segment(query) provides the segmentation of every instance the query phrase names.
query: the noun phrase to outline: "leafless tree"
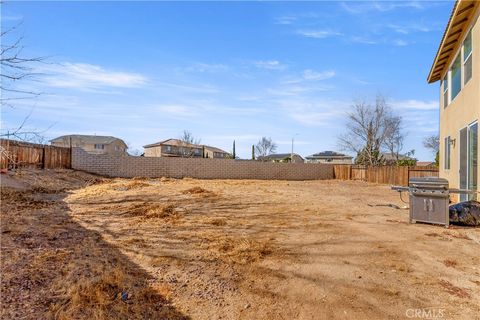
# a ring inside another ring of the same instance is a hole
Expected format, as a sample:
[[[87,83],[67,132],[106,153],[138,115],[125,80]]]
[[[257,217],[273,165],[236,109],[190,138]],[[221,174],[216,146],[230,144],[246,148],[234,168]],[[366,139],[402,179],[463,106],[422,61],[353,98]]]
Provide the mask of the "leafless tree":
[[[16,37],[15,34],[21,24],[16,25],[0,32],[0,65],[1,69],[0,78],[0,89],[1,93],[0,98],[0,106],[15,109],[15,101],[34,98],[41,94],[40,92],[19,88],[18,83],[33,78],[37,75],[33,70],[33,66],[37,63],[44,62],[45,57],[25,57],[22,52],[24,48],[22,36]],[[33,107],[30,112],[22,121],[19,125],[12,128],[3,128],[0,137],[13,138],[21,140],[43,143],[45,139],[43,135],[46,130],[27,129],[27,124],[33,111]]]
[[[347,113],[347,117],[346,132],[339,137],[339,145],[343,149],[357,154],[357,162],[363,164],[371,166],[377,166],[383,164],[384,160],[381,153],[382,150],[387,150],[398,156],[403,148],[403,143],[405,136],[402,130],[402,120],[400,116],[394,114],[382,95],[377,95],[375,105],[368,104],[364,101],[360,101],[354,104],[351,112]]]
[[[193,134],[189,131],[188,130],[184,130],[179,140],[180,140],[182,144],[183,145],[179,146],[179,151],[182,157],[198,157],[198,148],[202,148],[204,146],[200,146],[201,140],[197,138],[195,138]],[[196,145],[193,148],[192,145]]]
[[[385,118],[386,133],[384,141],[383,146],[392,156],[397,162],[399,159],[400,153],[403,149],[405,136],[402,129],[402,118],[399,116],[391,115]]]
[[[201,143],[201,139],[195,138],[191,132],[187,130],[184,130],[180,138],[181,141],[187,144],[194,144],[198,145]]]
[[[439,150],[439,136],[437,133],[436,135],[432,135],[424,138],[423,142],[423,146],[431,151],[432,151],[433,154],[436,154]]]
[[[264,157],[270,154],[275,152],[277,148],[277,145],[273,142],[271,138],[263,137],[258,141],[258,142],[255,147],[256,155],[260,157]]]
[[[24,38],[21,36],[15,37],[15,32],[22,23],[19,23],[14,26],[1,31],[0,36],[1,41],[0,52],[1,79],[0,88],[3,94],[0,98],[0,102],[2,106],[8,106],[13,107],[13,101],[15,100],[32,98],[32,96],[37,96],[41,93],[31,90],[19,89],[14,85],[20,81],[30,79],[37,75],[33,70],[33,65],[37,63],[44,62],[45,57],[27,57],[23,56],[22,52],[24,48],[23,43]],[[10,38],[15,38],[11,40]]]

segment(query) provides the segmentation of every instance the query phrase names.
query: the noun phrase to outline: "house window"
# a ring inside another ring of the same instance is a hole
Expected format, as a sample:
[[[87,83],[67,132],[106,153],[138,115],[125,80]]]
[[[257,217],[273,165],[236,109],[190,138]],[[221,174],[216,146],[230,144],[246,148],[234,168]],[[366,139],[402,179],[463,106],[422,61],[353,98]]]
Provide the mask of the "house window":
[[[104,144],[95,144],[94,147],[96,149],[103,150],[104,148]]]
[[[448,71],[443,80],[443,103],[445,109],[447,107],[449,102],[448,99]]]
[[[462,85],[461,78],[461,56],[462,55],[458,54],[453,63],[451,70],[451,100],[454,100],[455,98],[461,90]]]
[[[449,168],[450,170],[450,161],[451,147],[451,143],[450,136],[447,136],[444,141],[445,145],[444,154],[444,169],[448,170]]]
[[[464,84],[465,84],[471,79],[472,75],[472,42],[471,31],[470,31],[464,41],[463,46],[463,50],[464,72]]]

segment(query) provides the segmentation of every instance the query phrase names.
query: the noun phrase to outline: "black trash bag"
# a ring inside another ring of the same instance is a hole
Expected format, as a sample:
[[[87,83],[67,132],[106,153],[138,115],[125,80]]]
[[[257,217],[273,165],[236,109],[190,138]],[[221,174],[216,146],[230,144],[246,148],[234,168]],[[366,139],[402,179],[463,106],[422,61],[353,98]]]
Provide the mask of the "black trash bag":
[[[467,226],[480,226],[480,202],[475,201],[471,201],[461,202],[457,204],[449,206],[449,218],[451,224],[455,224]]]

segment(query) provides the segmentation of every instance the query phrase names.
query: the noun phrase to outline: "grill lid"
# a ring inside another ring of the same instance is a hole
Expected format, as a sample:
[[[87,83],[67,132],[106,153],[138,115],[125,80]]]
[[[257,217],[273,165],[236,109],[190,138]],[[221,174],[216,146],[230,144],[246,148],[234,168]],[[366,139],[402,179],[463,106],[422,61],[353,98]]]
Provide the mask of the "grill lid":
[[[449,184],[447,180],[443,178],[433,177],[414,177],[409,179],[409,186],[415,188],[436,189],[443,189],[445,190],[449,188]]]

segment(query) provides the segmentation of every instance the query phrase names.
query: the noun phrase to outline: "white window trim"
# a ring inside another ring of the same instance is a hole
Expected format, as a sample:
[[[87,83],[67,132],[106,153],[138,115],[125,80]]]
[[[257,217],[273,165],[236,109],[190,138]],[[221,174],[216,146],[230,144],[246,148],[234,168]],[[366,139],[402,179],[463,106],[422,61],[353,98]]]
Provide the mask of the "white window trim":
[[[448,92],[448,104],[443,108],[446,108],[450,103],[454,101],[457,96],[460,95],[466,84],[464,83],[465,67],[465,63],[472,55],[474,50],[473,49],[474,44],[473,43],[473,35],[472,38],[472,50],[468,56],[464,59],[463,55],[464,53],[464,43],[468,35],[472,32],[473,26],[471,25],[465,35],[462,39],[460,49],[459,47],[448,67],[446,76],[448,80],[448,84],[447,88]],[[451,69],[458,55],[460,55],[461,59],[461,65],[460,69],[461,71],[461,86],[460,91],[455,98],[452,99],[452,92]],[[445,94],[445,88],[443,92]]]

